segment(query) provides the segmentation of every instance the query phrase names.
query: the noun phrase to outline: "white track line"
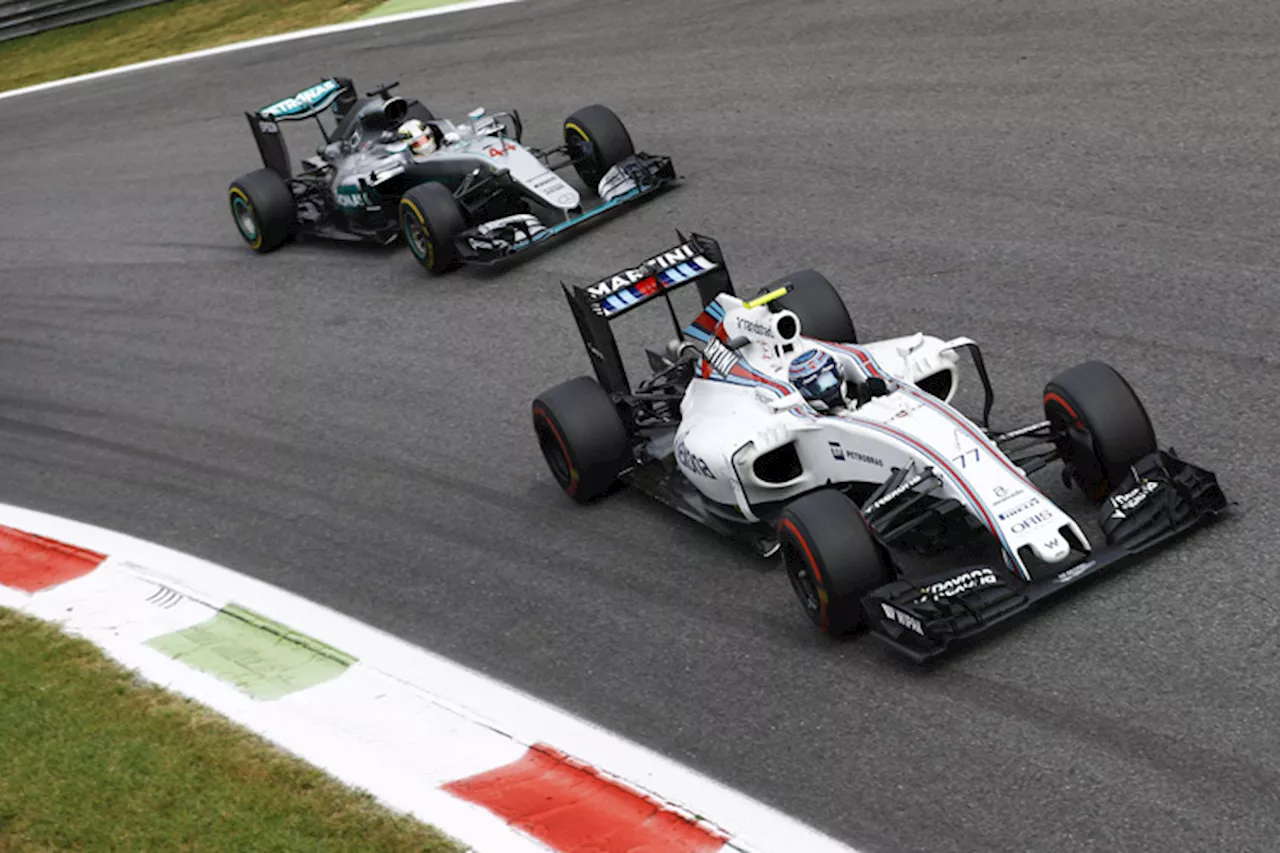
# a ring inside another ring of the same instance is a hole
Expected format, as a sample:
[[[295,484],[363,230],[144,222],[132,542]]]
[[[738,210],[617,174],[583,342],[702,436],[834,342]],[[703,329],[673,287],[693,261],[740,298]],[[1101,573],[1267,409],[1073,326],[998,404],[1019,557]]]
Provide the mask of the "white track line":
[[[260,38],[108,69],[83,75],[60,79],[0,93],[0,100],[43,91],[77,83],[90,81],[125,73],[258,47],[411,20],[518,2],[522,0],[469,0],[456,4],[302,30]]]

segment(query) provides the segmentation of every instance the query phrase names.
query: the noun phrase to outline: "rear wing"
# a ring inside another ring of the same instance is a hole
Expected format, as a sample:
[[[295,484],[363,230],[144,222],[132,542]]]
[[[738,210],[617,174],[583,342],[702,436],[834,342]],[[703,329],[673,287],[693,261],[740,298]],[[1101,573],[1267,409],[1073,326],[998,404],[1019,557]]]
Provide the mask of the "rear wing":
[[[694,234],[687,238],[680,234],[681,243],[654,256],[634,267],[622,270],[589,285],[562,286],[599,382],[610,393],[629,394],[631,390],[610,322],[637,307],[660,297],[665,301],[678,336],[683,335],[684,324],[680,323],[669,297],[671,292],[692,283],[697,283],[701,306],[708,304],[720,293],[735,294],[719,243],[710,237]]]
[[[255,114],[260,118],[281,121],[296,121],[316,116],[336,102],[346,93],[352,103],[356,97],[353,82],[348,78],[335,78],[326,79],[291,96],[260,108]]]
[[[251,113],[245,114],[265,166],[275,171],[286,181],[293,176],[288,150],[279,127],[279,122],[315,119],[326,142],[330,137],[320,120],[320,114],[332,107],[340,118],[357,100],[354,84],[350,78],[335,77],[326,79],[291,96],[267,105]]]

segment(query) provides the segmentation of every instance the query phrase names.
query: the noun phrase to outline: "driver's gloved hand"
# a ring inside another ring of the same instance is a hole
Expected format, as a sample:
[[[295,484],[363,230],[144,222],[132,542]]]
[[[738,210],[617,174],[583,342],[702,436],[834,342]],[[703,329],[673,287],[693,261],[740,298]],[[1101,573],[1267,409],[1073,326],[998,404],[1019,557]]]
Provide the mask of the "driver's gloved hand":
[[[873,396],[867,382],[853,382],[856,402],[856,408],[860,408],[871,400]]]
[[[887,395],[889,391],[887,384],[883,378],[877,377],[872,377],[867,380],[865,384],[870,398],[874,397]]]

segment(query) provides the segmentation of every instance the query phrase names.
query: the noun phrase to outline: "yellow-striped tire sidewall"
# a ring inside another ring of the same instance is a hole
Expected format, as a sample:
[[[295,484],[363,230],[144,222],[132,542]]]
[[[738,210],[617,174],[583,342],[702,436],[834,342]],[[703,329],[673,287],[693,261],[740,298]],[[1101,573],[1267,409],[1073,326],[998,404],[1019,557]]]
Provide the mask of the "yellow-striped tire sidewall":
[[[407,198],[401,198],[401,210],[402,224],[404,215],[412,215],[416,219],[422,231],[426,248],[426,269],[435,270],[435,253],[432,239],[423,214],[412,200]],[[410,240],[410,249],[416,254],[416,249]]]
[[[262,226],[258,219],[256,211],[252,203],[245,193],[238,187],[232,186],[229,191],[231,201],[233,216],[235,216],[235,200],[238,199],[244,204],[254,221],[256,236],[252,241],[246,240],[252,249],[256,251],[262,248],[264,236]],[[237,218],[237,228],[244,237]]]

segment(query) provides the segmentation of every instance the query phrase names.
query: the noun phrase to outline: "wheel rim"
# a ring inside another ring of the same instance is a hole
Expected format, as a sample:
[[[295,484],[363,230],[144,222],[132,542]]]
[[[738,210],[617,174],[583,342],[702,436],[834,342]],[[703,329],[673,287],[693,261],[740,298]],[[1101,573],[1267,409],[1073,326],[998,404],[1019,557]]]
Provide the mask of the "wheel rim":
[[[254,243],[258,238],[258,228],[253,210],[247,202],[238,196],[234,196],[231,202],[233,217],[242,236],[248,243]]]
[[[415,257],[429,268],[434,267],[434,249],[431,242],[429,233],[423,221],[411,205],[406,205],[403,229],[404,237]]]
[[[792,586],[806,613],[815,624],[821,624],[821,603],[816,581],[803,557],[792,542],[786,541],[782,545],[784,565]]]
[[[1067,430],[1072,427],[1085,430],[1084,423],[1073,413],[1054,400],[1046,400],[1045,409],[1052,430],[1061,432],[1064,437],[1058,445],[1061,458],[1072,478],[1091,500],[1100,500],[1106,495],[1108,488],[1101,459],[1084,460],[1078,459],[1077,448],[1071,440],[1065,437]],[[1092,464],[1082,464],[1083,461]]]
[[[575,167],[583,181],[589,185],[589,189],[596,190],[604,172],[599,161],[599,157],[592,142],[585,132],[574,123],[565,123],[566,139],[570,155],[576,160]]]

